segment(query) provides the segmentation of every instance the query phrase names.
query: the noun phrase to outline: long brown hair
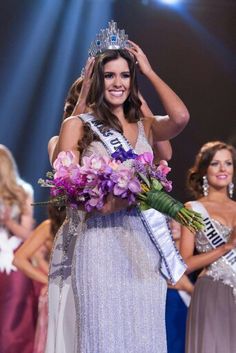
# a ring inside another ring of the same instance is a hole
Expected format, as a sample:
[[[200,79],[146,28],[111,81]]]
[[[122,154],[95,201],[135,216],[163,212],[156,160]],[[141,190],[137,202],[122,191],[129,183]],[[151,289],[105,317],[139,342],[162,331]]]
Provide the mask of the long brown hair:
[[[0,197],[5,204],[12,206],[13,204],[17,204],[22,212],[23,212],[26,199],[28,195],[23,185],[29,186],[20,179],[15,161],[12,154],[9,149],[5,146],[0,144]]]
[[[51,222],[50,228],[50,232],[54,238],[56,234],[60,227],[64,221],[66,216],[66,207],[58,207],[51,204],[49,204],[48,207],[48,215]]]
[[[140,112],[141,102],[138,96],[138,88],[137,84],[135,63],[134,59],[128,51],[124,49],[120,50],[108,50],[97,56],[95,60],[94,69],[90,91],[87,101],[87,105],[91,108],[98,119],[103,122],[106,126],[122,131],[118,118],[112,113],[110,108],[108,104],[104,98],[104,66],[109,62],[117,59],[121,57],[127,61],[130,72],[130,76],[131,80],[130,85],[130,94],[128,98],[124,104],[124,111],[126,119],[130,122],[137,122],[140,118]]]
[[[100,54],[98,54],[95,60],[90,90],[86,102],[89,111],[92,111],[96,118],[104,123],[105,128],[112,128],[122,133],[122,128],[117,117],[113,114],[109,105],[104,98],[104,65],[110,61],[118,59],[120,57],[124,58],[128,64],[130,72],[130,94],[124,104],[124,111],[127,121],[132,122],[136,122],[140,120],[141,112],[140,113],[141,102],[138,95],[138,89],[136,71],[136,66],[134,58],[127,50],[123,49],[117,50],[107,50]],[[83,77],[79,77],[72,85],[69,90],[65,103],[63,118],[63,120],[67,118],[72,114],[78,99],[83,83]],[[84,126],[84,136],[81,141],[78,142],[78,149],[81,151],[87,147],[92,141],[98,139],[86,123]]]
[[[83,81],[83,77],[81,76],[74,81],[70,88],[65,101],[64,109],[63,120],[64,120],[70,116],[71,116],[76,104],[82,87]]]
[[[231,153],[232,157],[234,170],[234,174],[233,178],[235,179],[236,173],[236,151],[233,146],[221,141],[212,141],[204,144],[201,148],[199,152],[196,157],[194,165],[189,169],[187,177],[187,187],[191,194],[197,199],[203,195],[202,185],[203,183],[203,176],[206,175],[209,166],[213,158],[217,151],[225,149]]]

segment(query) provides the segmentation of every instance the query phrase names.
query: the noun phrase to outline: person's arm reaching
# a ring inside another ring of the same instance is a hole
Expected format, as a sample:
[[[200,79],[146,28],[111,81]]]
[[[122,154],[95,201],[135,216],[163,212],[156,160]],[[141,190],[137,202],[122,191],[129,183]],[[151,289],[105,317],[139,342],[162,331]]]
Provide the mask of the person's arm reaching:
[[[150,64],[146,56],[142,50],[138,45],[131,41],[130,40],[131,48],[126,49],[129,51],[136,57],[140,70],[148,79],[151,83],[156,91],[165,110],[167,115],[167,119],[159,120],[154,116],[149,117],[149,122],[146,120],[152,130],[153,134],[153,139],[158,141],[163,140],[168,140],[178,135],[185,127],[189,120],[189,113],[184,103],[170,87],[155,73]]]

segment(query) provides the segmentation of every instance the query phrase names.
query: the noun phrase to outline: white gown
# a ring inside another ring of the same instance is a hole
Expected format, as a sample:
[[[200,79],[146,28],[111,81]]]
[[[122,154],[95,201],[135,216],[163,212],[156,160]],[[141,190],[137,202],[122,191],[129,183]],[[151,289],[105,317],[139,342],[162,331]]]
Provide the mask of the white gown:
[[[47,346],[46,353],[166,353],[165,312],[166,288],[166,282],[159,271],[160,255],[151,240],[139,216],[135,206],[130,210],[124,210],[103,216],[97,214],[88,216],[83,212],[70,209],[65,222],[57,235],[52,256],[49,281],[49,322]],[[142,123],[139,123],[139,135],[135,149],[138,154],[151,150],[144,133]],[[95,140],[86,152],[87,155],[94,153],[103,155],[107,153],[101,142]]]

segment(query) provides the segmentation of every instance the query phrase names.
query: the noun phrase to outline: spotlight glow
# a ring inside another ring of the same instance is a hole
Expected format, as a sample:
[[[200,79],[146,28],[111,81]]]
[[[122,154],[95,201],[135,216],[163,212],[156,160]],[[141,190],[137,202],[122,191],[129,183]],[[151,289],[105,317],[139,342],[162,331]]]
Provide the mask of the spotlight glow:
[[[161,2],[167,4],[172,5],[177,4],[181,2],[181,0],[161,0]]]

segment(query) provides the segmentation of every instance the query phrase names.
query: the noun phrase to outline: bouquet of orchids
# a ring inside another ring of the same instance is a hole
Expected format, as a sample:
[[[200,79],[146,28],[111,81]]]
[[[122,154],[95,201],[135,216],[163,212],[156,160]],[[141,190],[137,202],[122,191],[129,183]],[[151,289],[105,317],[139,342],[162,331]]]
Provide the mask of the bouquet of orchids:
[[[129,205],[138,203],[141,210],[153,208],[174,219],[178,222],[187,227],[192,231],[196,231],[203,228],[203,222],[200,214],[184,207],[182,203],[176,200],[168,194],[172,189],[172,182],[167,179],[167,175],[171,169],[167,166],[163,164],[155,165],[153,162],[153,157],[152,153],[146,152],[140,155],[135,154],[132,150],[126,151],[122,148],[118,148],[111,157],[92,155],[89,157],[83,156],[81,165],[75,163],[73,152],[60,152],[53,165],[54,171],[47,173],[47,179],[39,179],[39,183],[43,186],[50,187],[50,198],[49,202],[60,205],[68,204],[72,207],[81,207],[88,212],[101,209],[105,204],[107,195],[111,193],[115,196],[120,198],[127,199]]]

